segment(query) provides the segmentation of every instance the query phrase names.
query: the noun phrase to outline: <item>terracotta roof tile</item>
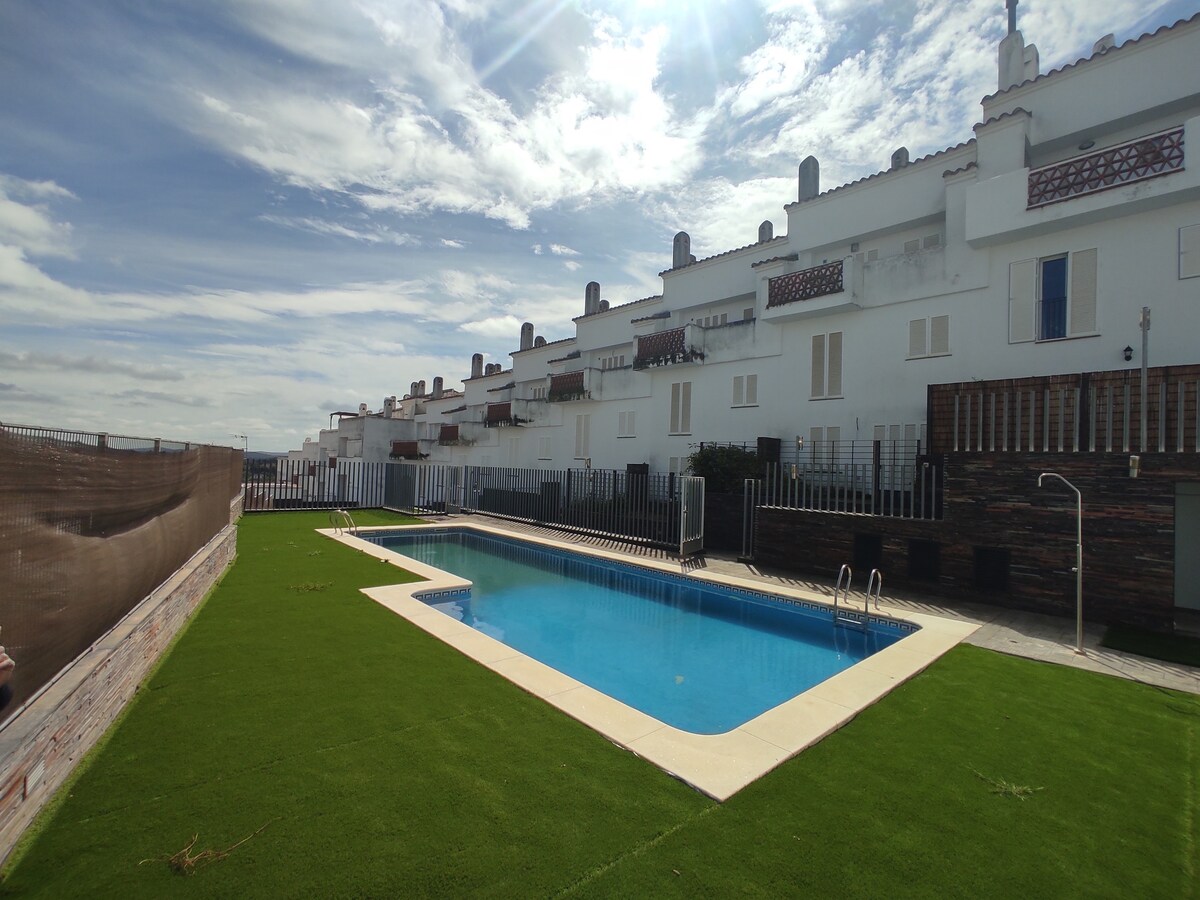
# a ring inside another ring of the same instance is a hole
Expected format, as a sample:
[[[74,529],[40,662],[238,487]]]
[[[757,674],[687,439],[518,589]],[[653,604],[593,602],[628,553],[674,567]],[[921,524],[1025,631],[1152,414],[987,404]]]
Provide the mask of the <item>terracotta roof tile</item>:
[[[779,261],[794,261],[798,260],[798,253],[793,253],[784,255],[772,257],[767,259],[757,261],[751,264],[752,268],[755,267]]]
[[[775,242],[781,241],[786,239],[786,235],[782,235],[774,237],[767,241],[760,241],[752,243],[739,248],[729,250],[708,257],[691,262],[684,266],[665,270],[659,273],[660,276],[684,269],[694,265],[741,252],[755,247],[766,246]]]
[[[985,96],[980,102],[985,104],[1013,90],[1035,82],[1041,81],[1094,60],[1123,50],[1139,43],[1146,39],[1153,38],[1182,26],[1195,22],[1200,21],[1200,12],[1186,19],[1181,19],[1170,25],[1165,25],[1153,32],[1146,33],[1100,53],[1096,53],[1038,75],[1012,86]]]
[[[966,141],[953,146],[910,161],[907,165],[897,169],[888,169],[833,188],[827,191],[822,192],[812,199],[803,201],[796,201],[788,204],[783,208],[787,210],[813,200],[822,198],[866,182],[889,176],[945,155],[958,151],[975,144],[975,138]]]

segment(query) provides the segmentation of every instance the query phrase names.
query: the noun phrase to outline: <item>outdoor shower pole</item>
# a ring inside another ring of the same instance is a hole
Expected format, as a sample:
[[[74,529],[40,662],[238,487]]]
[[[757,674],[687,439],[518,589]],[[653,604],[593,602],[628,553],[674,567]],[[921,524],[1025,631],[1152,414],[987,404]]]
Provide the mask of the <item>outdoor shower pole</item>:
[[[1151,312],[1150,307],[1143,307],[1139,321],[1142,337],[1140,369],[1140,451],[1144,453],[1148,451],[1147,443],[1148,439],[1148,390],[1147,381],[1148,359],[1148,337],[1150,328]],[[1162,415],[1160,410],[1160,421]]]
[[[1083,571],[1082,536],[1082,501],[1080,491],[1065,478],[1058,473],[1050,472],[1044,472],[1039,475],[1038,486],[1042,487],[1042,480],[1047,477],[1056,478],[1061,481],[1077,495],[1077,524],[1076,565],[1075,569],[1076,577],[1076,641],[1075,654],[1086,655],[1083,646],[1083,610],[1082,593]]]

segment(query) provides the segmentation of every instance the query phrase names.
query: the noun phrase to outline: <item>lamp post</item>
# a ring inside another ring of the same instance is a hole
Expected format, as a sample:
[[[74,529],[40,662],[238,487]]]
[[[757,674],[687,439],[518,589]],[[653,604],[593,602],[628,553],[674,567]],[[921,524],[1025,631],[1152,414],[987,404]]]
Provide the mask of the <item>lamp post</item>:
[[[243,442],[243,448],[244,452],[248,451],[248,435],[234,433],[229,436],[239,439]]]
[[[1082,594],[1083,572],[1082,537],[1082,500],[1080,491],[1065,478],[1058,473],[1050,472],[1042,472],[1038,478],[1038,488],[1042,487],[1043,479],[1048,477],[1057,479],[1061,481],[1077,495],[1077,531],[1076,554],[1076,641],[1075,654],[1086,655],[1083,646],[1083,607]]]

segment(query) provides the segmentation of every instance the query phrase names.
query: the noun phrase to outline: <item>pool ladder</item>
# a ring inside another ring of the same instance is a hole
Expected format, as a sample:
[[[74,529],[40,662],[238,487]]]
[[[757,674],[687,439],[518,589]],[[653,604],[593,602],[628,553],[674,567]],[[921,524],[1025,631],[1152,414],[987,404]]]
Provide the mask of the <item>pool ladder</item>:
[[[852,580],[852,569],[848,564],[842,566],[835,586],[833,618],[835,623],[864,630],[868,627],[868,620],[872,596],[874,596],[875,606],[877,610],[882,586],[882,573],[877,569],[872,569],[864,599],[864,616],[861,620],[839,612],[839,601],[848,608],[850,587]]]
[[[352,535],[356,535],[357,528],[351,515],[347,510],[341,509],[335,509],[330,512],[329,517],[330,524],[334,529],[335,534],[340,534],[346,532]]]

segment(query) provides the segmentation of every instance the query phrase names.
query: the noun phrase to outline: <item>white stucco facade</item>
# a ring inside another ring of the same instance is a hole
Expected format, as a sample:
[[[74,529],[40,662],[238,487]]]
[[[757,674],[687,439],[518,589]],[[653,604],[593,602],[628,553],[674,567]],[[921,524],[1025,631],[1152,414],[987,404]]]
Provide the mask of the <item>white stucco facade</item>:
[[[786,204],[787,234],[661,272],[662,294],[579,316],[573,339],[513,352],[511,369],[465,380],[461,397],[404,399],[392,417],[346,418],[337,427],[337,454],[376,462],[388,458],[392,440],[416,440],[429,462],[555,468],[649,463],[653,472],[674,469],[702,442],[753,442],[758,436],[811,440],[921,439],[925,423],[927,384],[1140,367],[1140,308],[1152,307],[1151,366],[1200,362],[1200,56],[1200,16],[983,98],[979,125],[957,146],[844,186]],[[801,289],[823,273],[830,281],[810,296]],[[684,353],[651,354],[654,337]],[[554,394],[576,372],[566,399]],[[319,446],[332,452],[334,439],[322,434]]]

